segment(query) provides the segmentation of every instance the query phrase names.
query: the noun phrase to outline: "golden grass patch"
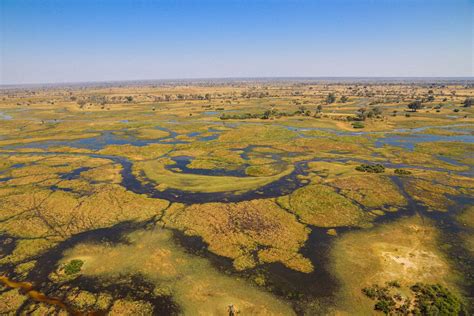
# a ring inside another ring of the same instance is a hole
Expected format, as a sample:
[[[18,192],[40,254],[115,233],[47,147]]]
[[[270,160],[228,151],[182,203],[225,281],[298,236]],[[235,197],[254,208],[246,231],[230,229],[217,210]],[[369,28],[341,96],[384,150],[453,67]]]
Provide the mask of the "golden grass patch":
[[[332,250],[332,266],[335,273],[342,285],[337,306],[338,310],[354,314],[371,314],[373,309],[373,302],[361,292],[362,288],[395,280],[408,284],[413,284],[417,282],[432,283],[439,283],[448,286],[453,289],[457,289],[455,282],[457,277],[445,257],[438,249],[437,239],[438,233],[428,220],[415,217],[407,218],[369,230],[365,230],[346,234],[337,240]]]
[[[298,223],[294,217],[280,208],[272,200],[263,199],[232,203],[217,203],[195,204],[190,206],[174,207],[167,210],[163,220],[166,225],[182,230],[185,234],[200,236],[209,246],[209,250],[217,254],[233,259],[235,269],[240,270],[251,268],[263,263],[280,262],[290,268],[304,272],[311,272],[313,268],[309,260],[303,257],[299,252],[309,233],[308,229],[302,224]]]
[[[343,196],[337,193],[333,188],[323,185],[309,185],[294,191],[291,195],[281,197],[277,199],[278,203],[291,212],[292,212],[303,222],[312,225],[322,227],[353,226],[361,225],[367,221],[368,217],[359,207]]]

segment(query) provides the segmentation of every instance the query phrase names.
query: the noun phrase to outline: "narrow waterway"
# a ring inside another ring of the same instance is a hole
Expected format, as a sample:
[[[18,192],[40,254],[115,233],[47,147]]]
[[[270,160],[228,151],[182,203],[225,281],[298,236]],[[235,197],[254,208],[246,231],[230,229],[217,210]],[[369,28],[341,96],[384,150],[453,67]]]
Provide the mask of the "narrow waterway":
[[[334,238],[326,233],[328,228],[312,227],[308,239],[301,251],[304,256],[310,259],[316,268],[314,272],[309,274],[301,273],[287,268],[281,264],[268,264],[244,273],[239,273],[232,269],[231,260],[214,255],[207,250],[207,245],[199,238],[186,236],[174,230],[176,241],[189,251],[207,258],[221,271],[241,277],[248,277],[263,271],[268,279],[267,289],[278,296],[293,303],[296,311],[301,312],[299,303],[301,297],[328,302],[334,299],[339,285],[331,272],[329,254]],[[123,157],[93,153],[35,152],[22,152],[8,151],[0,154],[7,155],[76,155],[107,159],[121,166],[122,186],[133,192],[180,203],[233,202],[286,195],[308,183],[300,177],[308,175],[308,163],[314,161],[372,163],[365,160],[348,158],[315,158],[294,163],[294,170],[290,174],[257,189],[241,193],[230,192],[214,193],[198,193],[175,189],[157,190],[154,183],[140,180],[133,172],[133,162]],[[125,223],[108,228],[91,231],[75,235],[38,257],[35,269],[26,278],[33,283],[23,282],[16,282],[4,276],[0,276],[0,281],[11,288],[19,288],[32,299],[62,308],[74,315],[80,315],[58,299],[47,295],[34,288],[32,284],[40,284],[48,291],[53,287],[47,280],[66,250],[80,243],[93,241],[100,242],[120,243],[125,242],[122,238],[125,234],[137,229],[145,229],[151,222],[137,224]],[[463,228],[456,221],[454,216],[463,206],[474,203],[474,198],[463,196],[452,197],[454,204],[447,213],[435,212],[428,212],[425,207],[413,200],[404,190],[404,177],[391,176],[392,180],[404,195],[408,202],[408,206],[395,212],[388,212],[374,220],[375,225],[387,223],[403,216],[411,216],[417,214],[432,219],[442,233],[443,241],[452,246],[446,252],[452,259],[455,267],[466,274],[468,283],[474,279],[473,274],[469,270],[474,264],[459,238]],[[172,133],[168,136],[152,141],[121,137],[111,133],[103,133],[101,136],[74,141],[60,141],[23,144],[19,146],[8,146],[9,150],[20,148],[30,148],[45,149],[58,146],[66,146],[98,150],[110,144],[129,144],[140,146],[152,143],[173,143],[178,134]],[[153,302],[155,313],[176,314],[179,309],[171,297],[154,298],[150,296],[140,296],[136,289],[141,286],[154,287],[137,277],[136,283],[127,287],[105,288],[95,279],[79,278],[70,284],[89,291],[107,291]],[[240,169],[233,170],[217,169],[213,170],[188,168],[188,164],[194,157],[174,157],[174,164],[167,167],[171,171],[174,167],[185,173],[192,173],[213,176],[245,176],[245,165]],[[395,163],[376,160],[388,168],[410,168],[427,170],[446,171],[446,169]],[[79,168],[60,176],[64,179],[75,179],[88,168]],[[249,146],[242,151],[241,157],[246,161],[258,146]],[[444,137],[431,135],[427,138],[422,136],[422,141],[445,141]],[[336,227],[339,235],[359,229],[352,227]],[[281,154],[269,153],[270,158],[282,164]],[[442,160],[456,166],[464,166],[458,162],[449,158]],[[412,145],[417,142],[409,137],[402,141]],[[467,294],[474,297],[474,291],[464,285]],[[382,144],[390,144],[394,138],[384,138],[386,142]],[[471,136],[460,141],[473,142]],[[0,178],[0,182],[8,182],[8,177]],[[192,134],[198,139],[201,134]],[[17,165],[12,168],[20,168],[24,165]],[[218,138],[218,132],[211,137]],[[404,149],[411,149],[403,144]],[[448,141],[454,139],[449,135]]]

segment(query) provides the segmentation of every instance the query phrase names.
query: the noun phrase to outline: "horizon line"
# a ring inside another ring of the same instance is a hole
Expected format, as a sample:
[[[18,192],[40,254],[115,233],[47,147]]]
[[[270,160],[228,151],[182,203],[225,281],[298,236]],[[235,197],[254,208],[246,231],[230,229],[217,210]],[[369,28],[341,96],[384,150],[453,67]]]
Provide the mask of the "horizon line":
[[[203,81],[224,81],[255,80],[259,81],[270,80],[288,80],[292,81],[317,80],[333,80],[333,81],[350,79],[355,80],[393,80],[395,81],[406,80],[474,80],[474,76],[247,76],[227,76],[225,77],[204,77],[182,78],[176,77],[172,78],[150,79],[129,79],[107,80],[75,81],[42,82],[24,83],[10,83],[0,84],[0,88],[7,88],[27,86],[50,86],[73,85],[79,85],[84,84],[88,85],[101,84],[126,83],[134,83],[171,82],[178,81],[182,82]]]

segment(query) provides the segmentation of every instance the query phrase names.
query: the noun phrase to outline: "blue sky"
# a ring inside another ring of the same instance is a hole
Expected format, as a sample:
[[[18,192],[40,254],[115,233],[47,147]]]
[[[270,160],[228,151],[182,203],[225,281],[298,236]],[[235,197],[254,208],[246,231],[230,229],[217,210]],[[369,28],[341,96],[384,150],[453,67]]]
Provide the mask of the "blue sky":
[[[130,1],[120,0],[0,0],[0,84],[179,78],[295,76],[473,76],[473,18],[474,0],[220,0],[163,0],[159,1],[143,0]]]

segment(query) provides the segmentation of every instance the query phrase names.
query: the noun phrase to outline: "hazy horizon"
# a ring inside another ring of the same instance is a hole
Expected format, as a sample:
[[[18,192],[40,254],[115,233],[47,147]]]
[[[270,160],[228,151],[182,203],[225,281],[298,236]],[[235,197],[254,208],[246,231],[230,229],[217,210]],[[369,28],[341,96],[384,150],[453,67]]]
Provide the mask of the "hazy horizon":
[[[154,84],[163,83],[167,84],[180,82],[187,83],[225,82],[250,82],[254,81],[259,82],[307,82],[322,83],[326,82],[331,83],[366,83],[364,82],[395,83],[399,82],[404,83],[414,82],[418,83],[431,82],[429,83],[439,82],[454,82],[465,81],[474,82],[474,76],[460,77],[441,77],[437,76],[425,77],[381,77],[373,76],[369,77],[353,76],[330,77],[332,76],[296,77],[234,77],[184,78],[141,79],[127,80],[111,80],[89,81],[63,82],[47,82],[8,84],[0,84],[0,87],[4,88],[29,87],[55,86],[59,87],[66,86],[99,86],[104,84],[108,84],[112,85],[117,84]]]
[[[1,4],[0,42],[1,46],[0,85],[82,83],[92,82],[240,78],[390,77],[394,78],[433,77],[473,77],[472,0],[436,1],[406,0],[399,1],[341,0],[334,1],[276,0],[261,1],[235,0],[222,2],[216,1],[114,1],[59,1],[3,0]]]

